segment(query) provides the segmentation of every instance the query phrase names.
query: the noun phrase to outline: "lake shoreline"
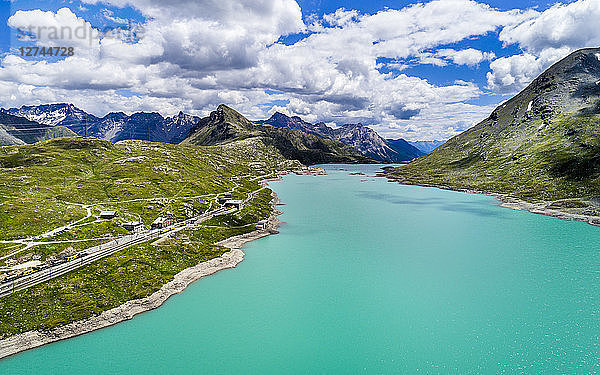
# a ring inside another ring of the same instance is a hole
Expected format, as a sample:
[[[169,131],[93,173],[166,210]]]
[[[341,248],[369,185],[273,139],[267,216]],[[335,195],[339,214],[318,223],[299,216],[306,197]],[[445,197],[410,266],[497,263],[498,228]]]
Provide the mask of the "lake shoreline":
[[[272,211],[264,229],[228,238],[216,244],[231,249],[221,256],[198,264],[182,271],[175,275],[174,279],[163,285],[160,289],[149,296],[139,299],[129,301],[115,308],[103,312],[99,315],[95,316],[46,331],[31,331],[9,337],[0,341],[0,360],[28,350],[34,349],[48,344],[68,339],[101,329],[106,328],[131,319],[137,315],[160,307],[171,297],[184,291],[188,286],[204,277],[212,275],[222,270],[234,268],[244,260],[245,254],[242,248],[246,243],[277,233],[281,223],[277,217],[283,213],[276,208],[280,201],[276,193],[272,192]],[[282,179],[281,178],[263,181],[261,185],[266,186],[269,182]]]
[[[518,198],[512,197],[506,194],[497,193],[471,189],[458,188],[439,184],[430,184],[410,182],[398,177],[394,177],[386,174],[384,176],[391,182],[396,182],[403,185],[419,186],[466,193],[485,195],[493,197],[500,202],[501,207],[509,208],[514,210],[527,211],[532,213],[556,218],[568,221],[580,221],[595,226],[600,227],[600,217],[568,213],[551,209],[544,206],[545,202],[537,204],[528,202]]]

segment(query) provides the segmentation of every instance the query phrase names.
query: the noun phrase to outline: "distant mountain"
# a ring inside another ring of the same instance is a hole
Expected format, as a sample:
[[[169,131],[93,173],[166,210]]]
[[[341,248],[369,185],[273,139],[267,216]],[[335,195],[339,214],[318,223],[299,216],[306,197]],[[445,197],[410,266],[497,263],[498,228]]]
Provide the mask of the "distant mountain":
[[[380,161],[399,162],[409,161],[424,154],[402,139],[393,142],[389,142],[382,138],[377,132],[370,128],[361,124],[347,124],[333,130],[333,134],[332,139],[338,140],[347,145],[355,147],[365,155]]]
[[[347,146],[340,142],[322,138],[297,129],[279,128],[273,126],[253,123],[234,110],[224,105],[221,105],[207,117],[200,120],[190,132],[188,138],[181,144],[188,145],[216,145],[234,142],[240,140],[253,138],[261,140],[266,145],[275,147],[287,159],[297,160],[307,165],[323,163],[373,163],[373,160],[365,157],[355,149]]]
[[[2,111],[17,116],[24,117],[32,121],[49,126],[64,126],[72,130],[78,134],[84,131],[84,124],[86,119],[91,123],[95,123],[98,118],[83,111],[71,104],[62,103],[58,104],[50,104],[35,106],[23,106],[20,108],[13,108]]]
[[[158,141],[168,143],[165,139],[159,136],[161,125],[164,119],[159,113],[151,113],[139,112],[128,117],[124,117],[121,122],[116,122],[115,124],[118,130],[115,135],[108,140],[115,142],[126,140],[147,140]]]
[[[333,139],[333,129],[322,123],[313,124],[307,122],[296,116],[290,117],[280,112],[276,112],[267,120],[254,121],[258,124],[269,125],[279,128],[286,128],[299,130],[311,134],[317,135],[321,137]]]
[[[440,141],[434,140],[432,141],[409,141],[408,143],[415,147],[421,151],[426,154],[430,153],[438,147],[445,143],[445,141]]]
[[[101,118],[87,113],[71,104],[62,103],[36,106],[24,106],[20,108],[14,108],[2,111],[10,114],[24,117],[48,126],[64,126],[81,136],[86,135],[114,142],[122,140],[133,139],[177,144],[184,140],[190,130],[200,118],[182,113],[173,117],[163,118],[159,113],[136,113],[130,116],[121,112],[111,113]]]
[[[59,137],[67,137],[76,135],[71,131],[63,126],[51,126],[40,124],[22,117],[15,116],[0,112],[0,146],[17,145],[28,144]]]
[[[171,140],[168,143],[178,144],[185,140],[192,128],[199,122],[201,118],[196,116],[190,115],[180,112],[178,115],[165,118],[160,129],[161,129],[161,138]]]
[[[589,213],[595,215],[599,213],[600,176],[600,48],[590,48],[574,52],[548,69],[517,95],[494,110],[488,118],[465,132],[451,139],[430,154],[404,167],[394,169],[390,173],[407,182],[427,184],[436,184],[456,188],[474,189],[507,194],[534,201],[547,201],[578,198],[594,207]],[[566,202],[574,207],[580,203]]]
[[[416,147],[412,145],[407,141],[401,138],[397,139],[387,139],[386,144],[400,155],[402,156],[400,161],[409,161],[414,159],[425,155],[426,153],[420,150]]]
[[[271,125],[278,128],[284,128],[295,129],[325,138],[339,141],[347,145],[355,148],[368,157],[381,161],[401,162],[411,160],[425,154],[403,140],[397,140],[400,142],[389,142],[382,138],[377,132],[370,128],[361,124],[347,124],[335,129],[330,127],[323,123],[312,124],[302,120],[299,116],[290,117],[277,111],[268,120],[258,121],[255,123]]]
[[[122,112],[112,112],[103,117],[102,119],[98,118],[94,124],[92,129],[88,128],[88,134],[95,137],[113,142],[123,138],[122,135],[127,133],[126,124],[129,118],[129,116]],[[81,127],[78,134],[86,134],[81,132]],[[147,131],[144,139],[147,140]]]

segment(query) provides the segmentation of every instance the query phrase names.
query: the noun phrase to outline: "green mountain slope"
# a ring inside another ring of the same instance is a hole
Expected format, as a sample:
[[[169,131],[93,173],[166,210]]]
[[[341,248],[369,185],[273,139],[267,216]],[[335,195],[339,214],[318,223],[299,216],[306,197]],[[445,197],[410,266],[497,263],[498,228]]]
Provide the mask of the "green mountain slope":
[[[519,94],[499,107],[486,119],[474,127],[450,140],[427,156],[418,159],[406,166],[390,170],[389,174],[410,183],[443,185],[448,187],[472,189],[508,194],[531,201],[554,201],[564,199],[579,198],[593,207],[594,198],[600,195],[600,49],[585,49],[573,53],[547,70]]]
[[[28,262],[38,257],[43,261],[63,253],[83,250],[128,233],[121,225],[127,221],[140,221],[147,226],[160,215],[182,221],[218,206],[217,196],[229,191],[235,199],[252,198],[242,210],[185,229],[158,243],[152,241],[131,247],[70,273],[3,298],[0,307],[0,339],[30,330],[45,330],[89,317],[118,306],[127,301],[150,295],[184,269],[223,254],[227,249],[214,243],[232,236],[253,231],[257,223],[271,214],[271,191],[260,187],[260,180],[274,177],[279,173],[304,167],[296,161],[286,160],[277,150],[253,138],[218,146],[206,147],[187,146],[139,141],[124,141],[116,144],[93,138],[61,138],[35,144],[0,148],[0,240],[0,268],[9,264]],[[76,222],[80,223],[45,239],[32,241],[32,237]],[[104,210],[117,210],[118,216],[111,220],[99,220],[99,213]],[[0,270],[0,281],[9,273]],[[92,216],[87,217],[86,207],[90,209]],[[31,246],[26,248],[22,241],[29,242]]]
[[[323,163],[372,163],[373,160],[363,156],[360,152],[337,141],[326,139],[294,129],[278,128],[268,125],[254,124],[234,110],[224,105],[220,105],[210,116],[203,119],[192,129],[188,137],[182,144],[187,145],[211,145],[224,144],[243,139],[255,138],[267,145],[275,147],[286,159],[297,160],[307,165]]]
[[[277,150],[251,139],[221,146],[201,147],[174,145],[136,141],[124,141],[116,144],[98,139],[78,137],[56,139],[31,145],[17,146],[0,148],[0,200],[3,204],[3,209],[0,213],[0,238],[7,240],[37,235],[44,231],[67,224],[71,219],[71,215],[64,215],[65,202],[80,204],[99,204],[102,208],[123,211],[132,210],[130,219],[150,224],[160,213],[152,210],[145,201],[117,204],[105,204],[105,202],[117,202],[160,197],[186,197],[242,189],[246,182],[234,182],[236,176],[246,175],[271,174],[278,170],[298,168],[300,164],[283,158]],[[175,217],[188,216],[181,212],[166,210],[164,214],[170,214]],[[73,215],[78,215],[82,210],[73,208]]]
[[[0,112],[0,146],[16,145],[33,143],[54,138],[75,136],[76,134],[70,130],[62,126],[54,127],[40,124],[36,122],[28,120],[24,118]]]

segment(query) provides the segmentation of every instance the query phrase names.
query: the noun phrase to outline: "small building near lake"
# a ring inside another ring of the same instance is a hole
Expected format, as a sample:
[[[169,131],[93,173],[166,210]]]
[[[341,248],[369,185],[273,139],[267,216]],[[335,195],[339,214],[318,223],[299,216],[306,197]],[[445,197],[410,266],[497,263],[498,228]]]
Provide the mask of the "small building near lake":
[[[227,200],[224,205],[227,208],[234,208],[239,209],[243,203],[243,201],[241,200]]]
[[[144,228],[142,223],[140,222],[129,222],[123,224],[123,228],[131,232],[136,233],[142,231]]]
[[[115,211],[102,211],[100,214],[100,218],[109,220],[114,218],[117,216],[117,212]]]
[[[229,192],[228,192],[220,195],[218,199],[220,204],[224,204],[226,201],[231,200],[232,196],[233,195]]]
[[[266,229],[267,224],[267,220],[262,220],[257,223],[256,228],[258,230],[262,230]]]

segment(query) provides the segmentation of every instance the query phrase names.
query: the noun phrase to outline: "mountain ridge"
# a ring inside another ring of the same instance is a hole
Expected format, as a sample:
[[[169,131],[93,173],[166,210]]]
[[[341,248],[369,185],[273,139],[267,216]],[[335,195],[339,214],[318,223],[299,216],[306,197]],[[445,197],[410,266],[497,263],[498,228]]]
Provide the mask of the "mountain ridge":
[[[384,139],[374,130],[367,126],[360,124],[347,124],[337,128],[332,128],[321,122],[314,124],[304,121],[298,116],[288,116],[280,112],[275,112],[268,120],[254,121],[259,124],[271,125],[280,128],[287,128],[300,130],[320,137],[338,141],[355,148],[362,152],[366,156],[379,161],[400,162],[408,161],[420,156],[425,154],[406,142],[399,142],[395,143]]]
[[[438,147],[445,143],[445,141],[433,140],[431,141],[408,141],[408,143],[415,147],[426,154],[428,154],[435,150]]]
[[[297,129],[279,128],[269,125],[253,123],[242,115],[228,106],[222,104],[208,116],[202,119],[190,131],[189,135],[181,144],[206,146],[224,144],[239,140],[251,138],[257,138],[267,145],[275,147],[286,159],[297,160],[307,165],[326,163],[373,163],[373,160],[363,156],[359,151],[339,142],[319,137]]]
[[[138,112],[128,115],[122,112],[112,112],[100,118],[84,111],[69,103],[57,103],[34,106],[23,106],[19,108],[2,109],[2,112],[26,118],[48,126],[63,126],[70,129],[79,136],[90,136],[114,142],[130,139],[145,140],[167,143],[177,144],[183,141],[191,129],[200,118],[196,116],[186,114],[182,112],[172,117],[165,117],[155,112]]]
[[[414,161],[407,166],[390,170],[390,175],[410,183],[432,184],[506,194],[530,201],[552,202],[575,199],[590,213],[600,214],[600,210],[595,203],[600,195],[600,48],[586,48],[572,53],[549,68],[518,94],[495,109],[488,118],[442,145],[430,154]]]

